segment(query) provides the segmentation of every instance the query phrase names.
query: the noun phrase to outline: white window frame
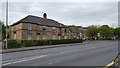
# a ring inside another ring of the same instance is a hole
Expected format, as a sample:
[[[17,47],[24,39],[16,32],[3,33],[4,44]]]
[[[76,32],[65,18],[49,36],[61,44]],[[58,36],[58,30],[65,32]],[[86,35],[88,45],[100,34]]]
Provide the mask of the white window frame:
[[[37,38],[38,41],[40,39],[40,35],[38,33]]]
[[[58,38],[61,39],[61,36],[59,34]]]
[[[67,36],[65,36],[64,39],[67,39]]]
[[[46,31],[47,29],[47,27],[46,26],[42,26],[42,30],[44,30],[44,27]]]
[[[32,28],[32,24],[30,23],[28,23],[28,30],[31,30]]]
[[[47,39],[45,34],[44,36],[43,34],[43,39]]]
[[[53,39],[56,39],[56,35],[53,35]]]
[[[28,34],[28,40],[32,40],[32,35],[30,34]]]
[[[52,32],[56,32],[56,27],[52,27]]]

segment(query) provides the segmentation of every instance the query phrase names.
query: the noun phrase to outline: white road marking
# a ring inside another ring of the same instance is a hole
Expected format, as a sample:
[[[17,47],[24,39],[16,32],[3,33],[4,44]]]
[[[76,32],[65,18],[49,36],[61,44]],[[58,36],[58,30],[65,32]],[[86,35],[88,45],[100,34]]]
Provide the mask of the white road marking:
[[[9,62],[7,63],[2,64],[3,66],[11,64],[15,64],[16,63],[28,61],[40,58],[48,56],[49,55],[42,55],[40,56],[35,56],[26,58],[16,59],[15,58],[15,62],[14,60],[3,61],[4,62]],[[14,61],[12,62],[10,61]]]
[[[54,61],[56,62],[52,62],[48,63],[49,65],[61,62],[59,61]]]
[[[93,49],[97,47],[90,47],[88,48],[84,48],[87,49]]]
[[[13,64],[17,63],[22,62],[28,61],[40,58],[50,56],[55,56],[60,54],[57,53],[55,54],[49,54],[45,55],[35,56],[24,58],[11,60],[1,62],[3,63],[3,66]],[[73,49],[75,50],[71,50],[60,52],[58,53],[69,53],[80,50],[78,49]]]
[[[28,61],[40,58],[50,56],[55,56],[61,54],[75,52],[80,50],[78,49],[75,49],[71,50],[64,51],[57,53],[53,54],[49,54],[45,55],[35,56],[24,58],[11,60],[5,61],[3,61],[3,66],[17,63],[22,62]],[[86,49],[93,49],[98,47],[90,47],[88,48],[83,48]],[[103,45],[106,46],[108,45]],[[69,60],[71,59],[66,59]],[[50,64],[52,63],[47,63]],[[102,47],[103,47],[103,46],[102,45]]]
[[[60,52],[58,53],[69,53],[80,50],[78,49],[73,49],[75,50],[71,50]]]

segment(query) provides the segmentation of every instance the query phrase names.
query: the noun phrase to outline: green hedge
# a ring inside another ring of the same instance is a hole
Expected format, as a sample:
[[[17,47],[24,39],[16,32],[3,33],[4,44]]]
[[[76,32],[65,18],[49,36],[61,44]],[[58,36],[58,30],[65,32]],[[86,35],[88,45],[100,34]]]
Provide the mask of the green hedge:
[[[44,40],[16,40],[8,39],[8,48],[16,48],[27,47],[38,46],[51,45],[61,44],[74,43],[82,43],[82,40],[80,39],[58,39]]]

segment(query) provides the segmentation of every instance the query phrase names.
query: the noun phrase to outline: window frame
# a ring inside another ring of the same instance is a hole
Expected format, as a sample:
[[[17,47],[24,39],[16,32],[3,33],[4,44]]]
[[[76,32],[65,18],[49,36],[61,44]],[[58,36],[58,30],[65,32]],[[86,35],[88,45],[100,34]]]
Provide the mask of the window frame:
[[[42,30],[45,30],[43,31],[47,30],[47,27],[46,26],[42,26]]]
[[[40,38],[40,34],[37,34],[37,40],[41,39]]]
[[[52,32],[56,32],[56,27],[52,27]]]
[[[57,37],[58,36],[54,35],[53,34],[52,39],[57,39]]]
[[[32,39],[32,34],[28,34],[28,40],[33,40]],[[30,36],[30,39],[29,38]]]
[[[32,30],[32,24],[30,23],[28,23],[28,30]]]
[[[47,35],[43,34],[45,35],[42,35],[42,39],[45,40],[43,39],[47,39]]]

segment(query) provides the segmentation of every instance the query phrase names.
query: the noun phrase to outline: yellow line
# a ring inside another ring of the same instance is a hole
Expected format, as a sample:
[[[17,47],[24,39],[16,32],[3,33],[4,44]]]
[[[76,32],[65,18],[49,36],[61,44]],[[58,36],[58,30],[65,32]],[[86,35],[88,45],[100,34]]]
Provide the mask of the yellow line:
[[[108,68],[114,64],[116,63],[113,61],[111,62],[104,67],[102,68]]]

